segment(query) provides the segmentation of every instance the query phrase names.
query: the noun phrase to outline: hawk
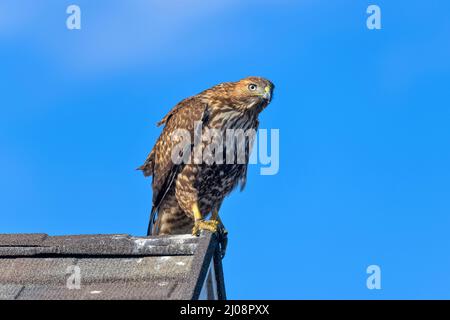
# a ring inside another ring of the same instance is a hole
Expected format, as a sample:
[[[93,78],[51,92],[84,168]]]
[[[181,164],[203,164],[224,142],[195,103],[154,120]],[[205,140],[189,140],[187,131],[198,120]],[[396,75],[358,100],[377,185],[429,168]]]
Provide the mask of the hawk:
[[[138,168],[147,177],[152,175],[153,203],[147,235],[162,235],[191,233],[197,236],[201,230],[226,233],[219,216],[219,210],[224,199],[239,183],[242,190],[245,186],[249,156],[252,142],[245,143],[244,161],[238,162],[238,149],[234,143],[222,146],[225,152],[221,153],[215,148],[209,158],[220,159],[224,161],[192,161],[194,151],[184,148],[179,151],[180,137],[173,134],[179,131],[188,132],[188,147],[196,148],[192,142],[199,123],[203,130],[213,130],[225,137],[230,130],[256,131],[259,125],[258,117],[271,101],[274,87],[271,81],[260,77],[248,77],[236,82],[227,82],[219,84],[196,95],[185,99],[178,103],[157,125],[164,125],[162,133],[142,166]],[[200,150],[205,150],[213,143],[211,139],[201,139]],[[232,151],[235,161],[225,161],[222,155]],[[191,161],[174,161],[174,155]],[[210,220],[204,219],[211,214]]]

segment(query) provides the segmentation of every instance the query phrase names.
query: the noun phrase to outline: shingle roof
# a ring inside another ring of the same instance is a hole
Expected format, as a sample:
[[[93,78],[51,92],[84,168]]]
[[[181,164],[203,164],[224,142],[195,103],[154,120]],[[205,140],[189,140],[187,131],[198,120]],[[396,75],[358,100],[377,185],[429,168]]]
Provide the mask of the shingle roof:
[[[112,235],[47,236],[46,234],[0,234],[0,299],[198,299],[212,261],[218,289],[218,299],[225,299],[225,293],[221,261],[218,250],[218,244],[215,235],[205,232],[199,238],[188,235],[168,236],[138,237],[117,234]],[[71,277],[76,267],[79,271],[81,283],[78,289],[70,289]]]

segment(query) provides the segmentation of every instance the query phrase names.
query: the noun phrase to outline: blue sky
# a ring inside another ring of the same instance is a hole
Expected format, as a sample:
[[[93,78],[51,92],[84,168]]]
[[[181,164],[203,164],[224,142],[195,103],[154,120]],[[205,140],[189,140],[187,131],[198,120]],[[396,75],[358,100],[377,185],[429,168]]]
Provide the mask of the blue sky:
[[[230,233],[229,249],[224,264],[229,298],[270,299],[326,298],[333,299],[450,298],[450,147],[450,91],[450,5],[449,1],[263,1],[139,1],[63,1],[1,0],[0,11],[0,232],[42,232],[52,234],[115,233],[145,234],[151,202],[150,181],[134,170],[145,158],[161,130],[154,125],[177,102],[219,82],[236,80],[249,75],[262,75],[276,84],[276,98],[261,116],[261,128],[280,130],[280,172],[274,176],[260,176],[258,164],[250,167],[246,191],[233,193],[224,203],[221,215]],[[66,7],[77,3],[82,9],[82,30],[66,30]],[[382,268],[382,290],[366,289],[366,267],[375,264]],[[382,30],[366,29],[367,5],[379,4],[382,14]]]

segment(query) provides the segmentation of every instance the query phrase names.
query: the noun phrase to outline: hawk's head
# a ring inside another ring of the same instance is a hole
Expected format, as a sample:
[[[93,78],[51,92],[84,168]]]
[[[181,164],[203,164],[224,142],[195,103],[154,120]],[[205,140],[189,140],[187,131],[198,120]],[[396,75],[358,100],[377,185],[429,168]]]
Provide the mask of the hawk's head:
[[[234,100],[237,100],[242,103],[242,107],[255,110],[259,113],[269,104],[273,96],[274,86],[272,82],[264,78],[260,77],[248,77],[233,83],[232,90],[231,94]]]

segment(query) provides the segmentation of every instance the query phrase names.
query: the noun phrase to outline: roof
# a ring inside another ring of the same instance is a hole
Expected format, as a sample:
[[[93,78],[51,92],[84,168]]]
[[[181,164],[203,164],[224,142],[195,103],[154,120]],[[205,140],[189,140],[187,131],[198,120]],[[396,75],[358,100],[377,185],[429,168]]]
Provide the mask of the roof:
[[[49,236],[45,234],[0,234],[0,299],[188,299],[211,298],[226,299],[220,255],[216,235],[203,231],[199,238],[189,235],[138,237],[123,234],[103,235]],[[211,288],[216,291],[210,293]]]

